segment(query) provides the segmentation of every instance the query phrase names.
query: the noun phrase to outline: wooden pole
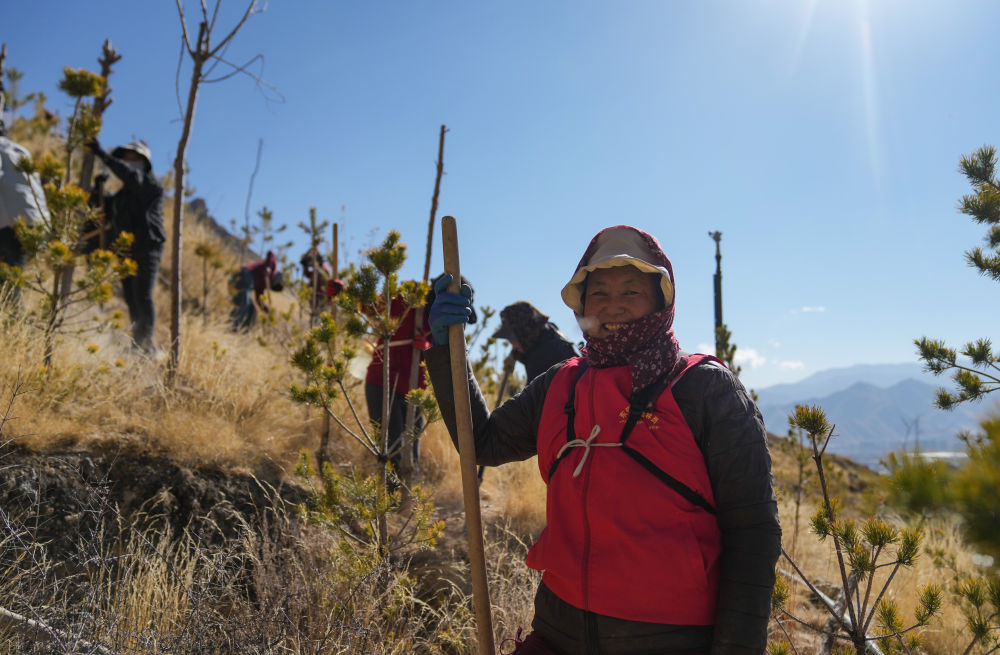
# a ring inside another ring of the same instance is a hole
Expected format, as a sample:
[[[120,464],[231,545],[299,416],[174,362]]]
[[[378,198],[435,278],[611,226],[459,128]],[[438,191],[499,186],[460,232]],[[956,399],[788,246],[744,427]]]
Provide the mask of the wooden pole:
[[[456,418],[466,520],[466,527],[474,603],[477,625],[479,655],[495,655],[489,593],[486,575],[483,532],[480,509],[472,415],[467,377],[467,360],[463,323],[449,327],[449,343]],[[456,219],[445,215],[442,219],[442,238],[445,272],[453,276],[448,291],[459,293],[461,280]]]

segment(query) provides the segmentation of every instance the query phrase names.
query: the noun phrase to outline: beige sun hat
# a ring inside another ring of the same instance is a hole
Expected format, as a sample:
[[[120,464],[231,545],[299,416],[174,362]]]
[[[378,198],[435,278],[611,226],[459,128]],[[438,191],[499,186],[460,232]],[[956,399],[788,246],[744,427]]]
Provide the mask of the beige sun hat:
[[[585,280],[590,272],[599,269],[630,265],[644,272],[660,274],[660,287],[666,306],[670,306],[674,299],[672,268],[669,261],[656,239],[647,233],[630,226],[621,225],[603,229],[591,241],[573,276],[562,290],[561,295],[564,301],[578,316],[583,314],[583,291]]]

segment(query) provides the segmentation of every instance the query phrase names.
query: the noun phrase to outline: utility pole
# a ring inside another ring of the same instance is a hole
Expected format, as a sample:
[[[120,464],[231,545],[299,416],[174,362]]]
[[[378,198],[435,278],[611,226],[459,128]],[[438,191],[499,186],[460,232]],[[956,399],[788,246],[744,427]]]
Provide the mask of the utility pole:
[[[721,328],[723,327],[722,306],[722,287],[721,254],[720,245],[722,234],[719,230],[707,233],[714,241],[716,245],[716,271],[713,277],[714,289],[714,307],[716,356],[721,359],[723,355],[724,344],[720,343],[722,333]]]

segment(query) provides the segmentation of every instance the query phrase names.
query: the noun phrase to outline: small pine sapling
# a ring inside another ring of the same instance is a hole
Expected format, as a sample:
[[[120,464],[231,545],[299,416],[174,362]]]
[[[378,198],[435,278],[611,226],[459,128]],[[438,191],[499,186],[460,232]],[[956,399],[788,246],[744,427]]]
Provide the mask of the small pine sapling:
[[[203,277],[202,282],[201,305],[203,317],[203,325],[207,325],[209,314],[208,300],[210,288],[215,286],[217,273],[224,266],[218,247],[206,241],[196,243],[195,254],[202,262],[202,271]]]
[[[839,516],[837,499],[831,497],[822,457],[834,432],[821,408],[801,405],[796,408],[791,421],[793,427],[807,433],[822,495],[822,505],[811,520],[812,530],[822,541],[831,538],[839,571],[842,609],[820,592],[787,551],[782,548],[782,555],[795,571],[795,578],[819,598],[830,613],[832,621],[824,628],[814,626],[797,618],[785,609],[785,599],[775,595],[775,618],[784,631],[783,620],[788,618],[827,636],[848,642],[856,655],[870,653],[916,653],[920,643],[920,631],[942,607],[942,589],[937,585],[928,585],[919,590],[913,624],[905,625],[899,615],[897,605],[887,594],[898,571],[904,567],[912,567],[918,555],[922,536],[919,528],[898,528],[876,516],[860,522]]]
[[[355,468],[341,475],[330,462],[325,462],[319,474],[319,485],[314,484],[316,476],[309,453],[302,451],[296,472],[308,485],[308,502],[300,507],[300,515],[305,519],[334,529],[341,538],[341,554],[347,556],[352,567],[358,567],[362,573],[370,572],[379,566],[386,555],[392,555],[409,548],[433,549],[443,533],[445,523],[435,519],[431,495],[417,484],[410,489],[408,502],[403,505],[401,490],[385,493],[385,485],[379,475],[367,475]],[[395,531],[389,534],[385,525],[389,516],[396,513],[404,513],[403,520],[394,523]]]
[[[325,312],[319,315],[317,326],[307,331],[292,357],[292,365],[306,375],[306,385],[291,385],[292,400],[320,408],[335,421],[346,434],[360,444],[372,456],[378,467],[376,508],[395,508],[395,501],[387,500],[390,476],[394,487],[399,481],[396,472],[390,470],[391,458],[420,435],[404,434],[401,443],[389,443],[388,433],[391,385],[389,380],[390,340],[409,310],[423,301],[428,289],[426,284],[413,281],[399,282],[398,272],[405,260],[405,246],[400,241],[399,232],[391,231],[381,245],[365,253],[369,262],[353,272],[338,300],[348,335],[355,338],[367,337],[382,340],[383,382],[382,415],[370,425],[362,420],[347,391],[344,379],[355,353],[351,346],[336,343],[340,327],[330,314]],[[386,512],[377,517],[376,541],[383,550],[389,550],[389,538]],[[347,421],[334,406],[334,400],[344,397],[351,418]],[[393,316],[391,309],[393,298],[398,298],[405,308],[402,314]],[[413,397],[423,405],[429,404],[428,397]],[[392,498],[400,497],[395,491]]]
[[[20,82],[23,77],[23,71],[14,67],[2,66],[2,74],[6,79],[6,84],[2,84],[4,97],[4,107],[9,112],[12,124],[17,118],[17,111],[23,106],[35,100],[37,93],[29,93],[23,97],[19,95]]]
[[[75,250],[84,225],[95,218],[97,210],[88,206],[89,194],[71,183],[60,187],[50,182],[44,188],[49,214],[28,225],[22,218],[15,222],[15,233],[21,244],[29,264],[25,270],[0,263],[0,279],[20,288],[30,289],[42,296],[37,321],[32,323],[43,331],[44,352],[43,361],[46,368],[52,364],[56,335],[69,332],[80,333],[102,330],[109,326],[120,328],[121,312],[116,312],[107,320],[94,315],[89,323],[82,317],[91,307],[108,302],[113,294],[113,282],[135,274],[137,264],[126,256],[132,245],[133,236],[125,231],[120,234],[110,250],[98,249],[86,255],[78,254]],[[18,170],[28,175],[37,174],[47,179],[60,178],[59,171],[39,169],[26,157],[17,164]],[[74,266],[79,259],[83,260],[85,273],[67,290],[60,287],[64,271]]]
[[[68,185],[73,167],[73,154],[100,132],[101,124],[101,117],[94,113],[92,105],[84,102],[85,98],[96,98],[104,95],[105,81],[101,75],[82,69],[77,70],[70,67],[64,67],[64,78],[59,83],[59,88],[74,99],[74,106],[67,125],[65,141],[65,166],[63,183]]]
[[[815,473],[809,467],[811,456],[810,450],[805,441],[805,433],[801,430],[796,428],[790,417],[787,437],[779,443],[779,448],[793,457],[796,467],[796,478],[794,487],[792,491],[792,500],[794,507],[792,538],[790,553],[794,559],[797,554],[797,538],[799,531],[803,498],[808,487]]]
[[[305,257],[312,257],[312,266],[310,266],[310,279],[304,279],[298,290],[300,302],[309,309],[309,322],[310,326],[314,325],[321,311],[325,297],[322,293],[323,282],[321,278],[321,268],[319,264],[319,247],[325,240],[324,233],[329,225],[327,220],[317,221],[316,207],[309,207],[309,223],[300,222],[297,226],[309,235],[310,247]]]
[[[974,653],[984,655],[1000,651],[1000,578],[968,577],[957,584],[954,589],[965,619],[966,632],[971,638],[961,655],[973,655]]]

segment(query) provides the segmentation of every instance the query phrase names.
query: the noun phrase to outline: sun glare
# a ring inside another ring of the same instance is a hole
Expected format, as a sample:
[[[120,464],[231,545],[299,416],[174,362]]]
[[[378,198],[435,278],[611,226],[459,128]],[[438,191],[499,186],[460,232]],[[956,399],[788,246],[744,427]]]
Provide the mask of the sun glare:
[[[869,162],[876,185],[881,186],[881,157],[878,136],[878,119],[875,66],[871,27],[868,12],[868,0],[857,0],[859,29],[860,27],[862,91],[864,104],[866,133],[869,158]]]

